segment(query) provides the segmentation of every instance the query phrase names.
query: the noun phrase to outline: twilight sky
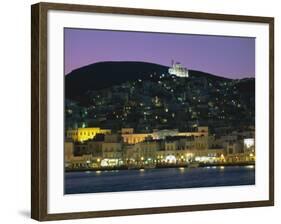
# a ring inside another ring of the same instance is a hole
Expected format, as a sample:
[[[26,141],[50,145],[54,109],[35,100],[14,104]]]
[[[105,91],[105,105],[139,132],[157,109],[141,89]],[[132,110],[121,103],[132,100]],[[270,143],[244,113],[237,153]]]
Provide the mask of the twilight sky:
[[[191,69],[208,72],[220,76],[231,78],[255,77],[255,39],[250,37],[249,38],[214,36],[175,34],[151,33],[139,32],[109,31],[86,29],[73,29],[65,28],[64,32],[65,56],[65,75],[74,69],[97,62],[104,61],[142,61],[155,63],[170,66],[172,59],[179,62],[189,69]]]

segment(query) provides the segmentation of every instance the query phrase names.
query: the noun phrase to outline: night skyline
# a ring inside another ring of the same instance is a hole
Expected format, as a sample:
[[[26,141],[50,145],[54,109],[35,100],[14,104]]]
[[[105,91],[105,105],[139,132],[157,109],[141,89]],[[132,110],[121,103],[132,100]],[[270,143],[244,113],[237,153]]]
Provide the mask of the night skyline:
[[[197,35],[157,33],[122,31],[114,31],[66,28],[64,32],[65,50],[65,75],[73,70],[94,63],[104,61],[141,61],[155,63],[163,65],[170,66],[172,60],[180,62],[189,69],[202,71],[233,79],[251,77],[255,77],[255,39],[250,37],[235,37],[213,36]]]

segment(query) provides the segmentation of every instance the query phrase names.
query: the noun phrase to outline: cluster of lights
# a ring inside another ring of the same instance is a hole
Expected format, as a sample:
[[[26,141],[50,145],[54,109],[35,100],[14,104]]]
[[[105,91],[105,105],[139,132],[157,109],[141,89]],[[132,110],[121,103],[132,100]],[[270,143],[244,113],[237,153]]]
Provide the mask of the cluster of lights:
[[[171,164],[176,163],[176,161],[177,161],[175,156],[173,155],[168,155],[167,157],[166,155],[165,161],[166,163],[170,163]]]
[[[100,164],[102,168],[103,167],[109,167],[113,166],[122,165],[123,163],[123,161],[119,159],[110,159],[104,158],[106,159],[102,159]]]
[[[221,155],[220,158],[213,156],[199,156],[195,157],[195,161],[197,162],[206,163],[213,163],[219,161],[225,161],[225,159],[223,155]]]
[[[244,139],[244,144],[246,147],[247,148],[252,148],[250,147],[254,146],[254,139],[252,138],[248,138],[250,139]]]

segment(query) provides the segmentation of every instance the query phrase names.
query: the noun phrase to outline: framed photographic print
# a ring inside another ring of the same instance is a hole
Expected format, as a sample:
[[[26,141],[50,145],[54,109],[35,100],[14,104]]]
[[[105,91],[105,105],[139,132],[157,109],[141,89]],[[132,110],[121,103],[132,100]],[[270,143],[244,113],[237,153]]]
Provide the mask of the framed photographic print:
[[[265,206],[272,206],[274,202],[274,18],[264,17],[187,12],[48,3],[32,4],[32,170],[32,218],[42,221],[49,220],[130,215]]]

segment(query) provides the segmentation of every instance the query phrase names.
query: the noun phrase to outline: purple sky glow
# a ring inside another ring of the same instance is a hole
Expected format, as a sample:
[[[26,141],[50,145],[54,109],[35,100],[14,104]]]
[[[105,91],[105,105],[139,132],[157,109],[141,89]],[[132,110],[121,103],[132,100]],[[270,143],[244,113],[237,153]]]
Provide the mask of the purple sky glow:
[[[255,77],[255,38],[251,37],[236,37],[214,36],[179,34],[153,33],[117,31],[112,31],[85,29],[79,29],[65,28],[64,34],[65,54],[65,75],[73,70],[86,65],[102,61],[142,61],[160,64],[170,66],[172,60],[179,62],[189,69],[197,70],[207,72],[216,75],[234,79],[238,78]]]

